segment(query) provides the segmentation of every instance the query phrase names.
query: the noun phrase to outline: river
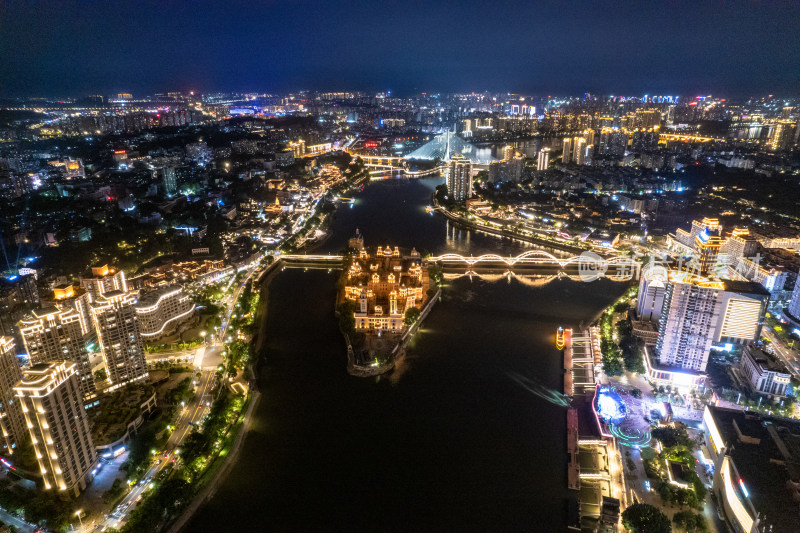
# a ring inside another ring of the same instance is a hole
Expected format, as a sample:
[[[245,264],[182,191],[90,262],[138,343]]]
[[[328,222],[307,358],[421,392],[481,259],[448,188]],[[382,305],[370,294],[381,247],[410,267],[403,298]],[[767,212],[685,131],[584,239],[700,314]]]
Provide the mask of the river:
[[[210,502],[191,521],[187,531],[392,531],[467,530],[564,531],[566,520],[566,406],[561,394],[561,357],[552,344],[557,325],[574,326],[593,317],[623,291],[622,285],[605,280],[586,283],[558,279],[536,287],[513,278],[494,281],[464,277],[447,282],[441,299],[409,346],[408,355],[389,376],[366,379],[347,375],[345,347],[333,314],[337,271],[285,269],[270,284],[264,360],[258,381],[262,397],[237,462]],[[389,180],[371,183],[357,194],[354,206],[339,209],[321,253],[341,251],[357,227],[364,235],[367,246],[391,244],[439,254],[443,252],[516,254],[531,246],[458,228],[439,215],[428,215],[424,209],[439,179]]]

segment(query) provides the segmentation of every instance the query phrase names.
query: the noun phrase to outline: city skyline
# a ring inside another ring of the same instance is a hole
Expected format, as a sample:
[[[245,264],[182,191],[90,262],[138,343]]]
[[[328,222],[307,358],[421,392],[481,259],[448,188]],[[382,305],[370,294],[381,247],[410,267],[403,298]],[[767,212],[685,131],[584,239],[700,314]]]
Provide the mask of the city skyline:
[[[476,2],[201,2],[12,0],[0,4],[0,529],[28,533],[257,530],[418,531],[749,532],[800,531],[800,74],[800,3]]]
[[[0,96],[74,96],[128,92],[149,94],[164,91],[255,91],[282,92],[306,89],[361,90],[390,90],[400,95],[422,92],[501,91],[528,94],[580,94],[584,92],[612,94],[724,94],[729,97],[795,93],[800,82],[800,48],[790,45],[800,27],[800,5],[793,3],[723,5],[682,3],[641,5],[623,10],[614,3],[571,4],[571,10],[554,3],[512,3],[489,9],[476,2],[425,5],[410,10],[401,5],[308,3],[263,5],[207,3],[199,9],[187,4],[89,2],[80,4],[6,2],[0,9]],[[746,43],[767,35],[755,47]]]

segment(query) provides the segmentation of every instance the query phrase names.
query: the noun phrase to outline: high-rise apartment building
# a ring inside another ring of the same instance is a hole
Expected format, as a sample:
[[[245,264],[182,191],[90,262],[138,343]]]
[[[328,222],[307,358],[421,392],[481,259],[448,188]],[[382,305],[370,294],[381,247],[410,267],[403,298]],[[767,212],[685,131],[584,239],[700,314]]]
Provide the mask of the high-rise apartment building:
[[[568,164],[572,161],[573,147],[573,139],[570,137],[565,137],[562,142],[562,164]]]
[[[664,297],[668,280],[668,273],[665,267],[657,267],[650,266],[644,270],[640,279],[639,289],[637,301],[637,315],[639,320],[643,320],[655,323],[659,322],[664,301]]]
[[[800,329],[800,273],[798,273],[797,280],[790,300],[787,308],[783,312],[783,318],[793,325],[794,328]]]
[[[524,169],[524,157],[520,154],[516,154],[509,160],[505,162],[506,168],[506,176],[508,181],[519,182],[522,180]]]
[[[721,344],[745,344],[758,341],[760,338],[766,312],[770,297],[770,292],[760,284],[756,282],[744,281],[722,280],[724,290],[719,293],[720,320],[715,330],[714,342]]]
[[[91,433],[87,415],[82,403],[79,382],[75,364],[67,361],[54,361],[32,365],[14,388],[19,401],[32,442],[46,490],[55,490],[65,496],[77,496],[91,480],[91,473],[98,460]]]
[[[107,292],[114,291],[127,291],[127,282],[123,271],[107,265],[97,267],[91,267],[89,276],[80,279],[80,284],[91,294],[92,300],[96,300],[99,296]]]
[[[701,275],[706,276],[713,272],[717,261],[721,244],[721,238],[716,235],[711,235],[705,231],[701,231],[695,238],[695,249],[697,252],[697,258]]]
[[[745,344],[759,340],[770,295],[768,291],[757,283],[744,281],[714,280],[683,271],[670,271],[663,292],[663,303],[661,307],[656,352],[660,364],[697,373],[705,371],[712,344]],[[645,292],[640,293],[639,307],[646,306],[651,297],[649,288],[661,279],[656,276],[649,276],[649,280],[640,282],[640,289],[644,284]]]
[[[2,433],[2,453],[12,455],[16,446],[27,437],[27,431],[20,404],[14,393],[13,386],[22,379],[22,371],[16,356],[15,344],[13,338],[0,336],[0,429]]]
[[[469,159],[460,155],[456,155],[451,158],[448,171],[447,180],[447,187],[449,196],[456,201],[464,201],[472,196],[472,164]]]
[[[26,350],[33,364],[61,360],[66,360],[75,363],[82,395],[85,399],[95,396],[96,392],[87,346],[89,335],[85,329],[80,313],[71,308],[61,309],[50,307],[33,311],[17,324]]]
[[[92,299],[88,291],[83,287],[70,284],[55,286],[51,296],[42,300],[43,307],[55,307],[61,310],[75,310],[79,315],[82,332],[87,335],[94,334],[94,326],[92,320],[91,305]]]
[[[537,165],[537,170],[542,171],[547,170],[549,164],[550,150],[549,148],[543,148],[538,152]]]
[[[138,316],[135,309],[136,299],[134,294],[129,292],[112,291],[99,296],[93,304],[93,315],[95,326],[109,378],[114,385],[118,386],[143,379],[148,376]]]
[[[756,255],[758,248],[758,241],[750,234],[748,229],[740,228],[735,228],[727,242],[727,246],[728,264],[735,265],[739,259],[747,258],[751,258]]]
[[[595,143],[595,136],[596,134],[594,129],[589,129],[584,132],[584,137],[586,141],[586,145],[589,147],[594,147]]]
[[[586,164],[586,142],[584,138],[580,137],[575,137],[573,140],[573,159],[576,164],[581,165]]]
[[[175,167],[166,166],[159,169],[158,172],[163,190],[165,196],[171,197],[177,193],[177,181]]]
[[[665,288],[664,301],[660,317],[658,338],[656,344],[656,353],[661,364],[702,373],[706,367],[720,312],[717,294],[724,288],[720,282],[696,279],[684,272],[675,272],[670,274],[670,279]]]

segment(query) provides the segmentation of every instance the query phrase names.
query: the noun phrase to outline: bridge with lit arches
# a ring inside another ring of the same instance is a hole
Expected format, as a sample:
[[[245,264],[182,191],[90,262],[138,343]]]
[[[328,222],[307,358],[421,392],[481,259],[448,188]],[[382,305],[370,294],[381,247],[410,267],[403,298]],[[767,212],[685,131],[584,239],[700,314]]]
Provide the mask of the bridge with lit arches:
[[[460,254],[450,253],[424,258],[430,264],[436,264],[446,267],[464,266],[467,274],[476,274],[481,270],[502,267],[509,269],[531,267],[551,267],[556,270],[564,272],[604,275],[612,279],[628,279],[638,272],[639,264],[635,258],[623,256],[605,258],[592,253],[559,257],[543,250],[528,250],[516,256],[506,257],[491,253],[478,256],[465,256]],[[345,258],[341,255],[286,254],[279,257],[288,263],[333,265],[342,261]]]

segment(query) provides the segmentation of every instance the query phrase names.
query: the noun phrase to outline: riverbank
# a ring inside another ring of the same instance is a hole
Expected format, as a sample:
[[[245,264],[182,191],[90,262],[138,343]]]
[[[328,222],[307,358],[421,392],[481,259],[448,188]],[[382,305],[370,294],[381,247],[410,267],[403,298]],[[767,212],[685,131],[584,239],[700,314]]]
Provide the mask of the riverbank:
[[[345,338],[348,343],[348,374],[358,377],[370,377],[384,374],[392,370],[395,366],[396,362],[405,356],[405,348],[409,341],[419,328],[421,324],[431,311],[436,302],[440,300],[441,294],[441,288],[437,288],[436,293],[430,297],[422,309],[419,317],[415,323],[407,328],[392,351],[388,362],[386,363],[373,366],[362,365],[355,363],[355,357],[346,334]]]
[[[177,533],[183,529],[194,516],[196,512],[212,498],[220,484],[223,483],[236,462],[243,443],[252,424],[253,414],[261,399],[261,395],[256,386],[256,379],[250,379],[250,396],[247,407],[241,420],[241,424],[236,430],[236,435],[229,451],[224,458],[218,458],[222,463],[211,466],[205,485],[196,493],[191,502],[176,521],[169,528],[169,533]],[[263,347],[266,333],[265,326],[267,319],[269,288],[270,283],[282,269],[282,262],[278,260],[270,264],[258,276],[255,282],[261,285],[259,292],[260,298],[256,319],[260,325],[257,334],[252,340],[254,354],[260,354]],[[261,359],[260,355],[252,364],[253,373],[257,374]]]
[[[169,529],[169,533],[177,533],[183,529],[200,507],[209,501],[214,495],[220,483],[224,481],[235,463],[241,449],[245,436],[248,432],[252,423],[252,414],[260,401],[262,395],[257,391],[253,391],[245,414],[230,451],[226,456],[223,463],[208,482],[195,496],[190,504],[184,511],[180,517]]]
[[[494,227],[475,221],[470,220],[449,210],[440,204],[433,195],[433,203],[435,210],[441,213],[450,220],[464,227],[484,232],[490,234],[506,237],[528,243],[547,247],[576,254],[594,250],[600,255],[607,254],[608,249],[598,250],[591,246],[582,247],[569,245],[564,243],[547,239],[524,235],[517,233]]]
[[[269,285],[269,308],[259,381],[263,399],[254,413],[253,428],[244,440],[237,462],[211,498],[183,528],[188,531],[250,531],[265,527],[278,530],[390,530],[402,522],[404,528],[422,531],[462,529],[564,531],[567,506],[565,430],[561,359],[551,343],[556,326],[584,321],[618,297],[619,285],[603,279],[588,285],[563,279],[534,287],[506,277],[498,281],[463,278],[452,280],[433,301],[434,308],[412,333],[392,372],[386,378],[354,379],[342,370],[345,342],[333,313],[338,273],[326,268],[284,268]],[[376,180],[357,195],[354,207],[337,210],[329,241],[315,253],[337,253],[359,227],[370,241],[429,251],[435,256],[443,253],[517,255],[531,245],[460,228],[446,219],[425,212],[432,190],[441,180]],[[501,514],[486,511],[501,508]]]

